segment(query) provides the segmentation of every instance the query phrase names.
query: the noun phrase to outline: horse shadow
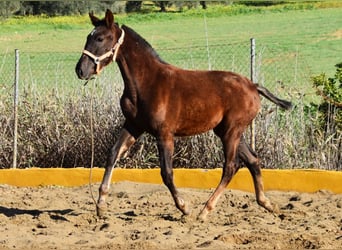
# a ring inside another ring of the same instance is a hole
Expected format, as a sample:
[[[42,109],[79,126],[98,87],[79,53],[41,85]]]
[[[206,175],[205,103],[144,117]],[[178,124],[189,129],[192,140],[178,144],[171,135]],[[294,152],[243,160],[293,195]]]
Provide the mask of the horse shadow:
[[[77,215],[74,211],[73,209],[69,209],[51,210],[28,209],[13,208],[3,207],[5,206],[0,206],[0,214],[2,214],[6,216],[7,217],[12,217],[20,215],[30,215],[34,217],[37,217],[42,214],[45,213],[49,214],[51,219],[56,220],[68,220],[63,216],[66,215]]]

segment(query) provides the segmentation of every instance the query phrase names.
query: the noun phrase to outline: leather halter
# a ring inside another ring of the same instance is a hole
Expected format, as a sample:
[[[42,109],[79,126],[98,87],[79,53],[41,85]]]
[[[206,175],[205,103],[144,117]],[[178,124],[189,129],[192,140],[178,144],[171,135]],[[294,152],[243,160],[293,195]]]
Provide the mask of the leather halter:
[[[96,74],[99,74],[100,72],[99,67],[100,69],[100,62],[105,59],[109,57],[113,56],[112,61],[115,61],[117,56],[118,51],[121,45],[123,44],[124,40],[125,33],[123,29],[121,29],[122,32],[120,37],[116,43],[112,48],[111,50],[100,56],[96,56],[92,53],[87,50],[84,50],[83,53],[93,59],[95,64],[97,65],[96,68]]]

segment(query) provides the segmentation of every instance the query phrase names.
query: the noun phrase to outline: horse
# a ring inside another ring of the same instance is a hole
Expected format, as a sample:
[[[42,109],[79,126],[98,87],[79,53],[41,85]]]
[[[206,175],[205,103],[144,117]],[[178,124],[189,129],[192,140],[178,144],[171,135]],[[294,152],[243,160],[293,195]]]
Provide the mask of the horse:
[[[120,158],[136,141],[145,132],[150,134],[156,138],[160,164],[162,180],[170,192],[177,208],[185,215],[190,215],[189,205],[182,197],[174,184],[172,158],[174,151],[174,137],[191,136],[211,130],[221,139],[224,153],[224,162],[221,180],[201,211],[197,218],[204,220],[215,207],[221,195],[232,178],[241,166],[237,162],[242,161],[248,169],[253,179],[257,203],[268,211],[273,212],[275,207],[265,195],[261,172],[261,163],[256,154],[244,140],[243,133],[258,113],[261,107],[260,95],[265,97],[283,109],[291,109],[291,102],[280,99],[265,88],[254,83],[246,77],[236,73],[227,71],[185,70],[169,64],[161,59],[157,53],[148,42],[132,29],[125,25],[120,26],[116,23],[112,12],[107,10],[103,19],[97,17],[92,13],[88,13],[94,28],[87,37],[84,49],[75,69],[78,79],[87,80],[100,73],[102,69],[113,61],[117,63],[124,82],[124,87],[120,102],[121,109],[125,119],[124,123],[117,140],[109,152],[96,206],[97,215],[102,216],[107,209],[106,198],[108,196],[113,169]]]

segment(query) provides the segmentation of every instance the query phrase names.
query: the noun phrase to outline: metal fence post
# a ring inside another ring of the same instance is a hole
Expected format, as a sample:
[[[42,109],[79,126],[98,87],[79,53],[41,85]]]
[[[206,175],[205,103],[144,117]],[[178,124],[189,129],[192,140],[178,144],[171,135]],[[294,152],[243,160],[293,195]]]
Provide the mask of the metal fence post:
[[[206,45],[207,52],[208,64],[208,70],[212,70],[211,60],[210,55],[209,44],[208,33],[208,29],[206,19],[206,15],[204,15],[204,21],[205,29]]]
[[[255,40],[256,39],[252,38],[250,40],[250,75],[251,81],[254,83],[256,81],[255,72]],[[250,144],[252,149],[255,150],[255,120],[253,120],[251,125],[250,128],[251,135],[250,136]]]
[[[15,49],[15,69],[14,88],[14,108],[13,112],[14,116],[14,128],[13,147],[13,163],[12,167],[15,168],[17,167],[17,148],[18,128],[18,109],[19,81],[19,50],[17,49]]]

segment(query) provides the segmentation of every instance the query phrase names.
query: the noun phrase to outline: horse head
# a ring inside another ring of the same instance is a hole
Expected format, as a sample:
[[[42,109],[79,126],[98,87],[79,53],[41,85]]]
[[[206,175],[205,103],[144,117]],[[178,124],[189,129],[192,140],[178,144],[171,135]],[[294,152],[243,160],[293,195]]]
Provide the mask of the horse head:
[[[78,62],[75,70],[78,77],[85,80],[89,79],[92,75],[99,74],[103,68],[112,62],[116,60],[116,56],[120,46],[122,44],[124,37],[124,32],[118,26],[114,21],[113,13],[109,10],[107,10],[104,18],[100,19],[94,16],[93,13],[89,13],[90,20],[95,27],[87,37],[86,43],[84,47],[83,53]]]

